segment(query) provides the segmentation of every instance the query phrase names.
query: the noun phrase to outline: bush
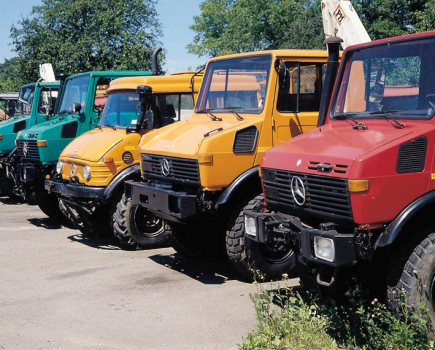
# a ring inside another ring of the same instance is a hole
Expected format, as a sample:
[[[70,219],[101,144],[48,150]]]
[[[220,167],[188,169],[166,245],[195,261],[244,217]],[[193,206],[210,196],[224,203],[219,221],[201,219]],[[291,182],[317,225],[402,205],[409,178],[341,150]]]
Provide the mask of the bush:
[[[337,291],[332,293],[319,290],[312,292],[302,291],[286,288],[268,290],[264,288],[255,296],[250,295],[255,305],[258,321],[258,327],[240,344],[240,349],[336,349],[340,348],[353,349],[433,349],[433,343],[426,338],[426,331],[429,326],[429,320],[426,308],[422,304],[415,313],[411,315],[406,306],[405,299],[394,313],[376,299],[369,301],[368,296],[358,287],[344,292]]]

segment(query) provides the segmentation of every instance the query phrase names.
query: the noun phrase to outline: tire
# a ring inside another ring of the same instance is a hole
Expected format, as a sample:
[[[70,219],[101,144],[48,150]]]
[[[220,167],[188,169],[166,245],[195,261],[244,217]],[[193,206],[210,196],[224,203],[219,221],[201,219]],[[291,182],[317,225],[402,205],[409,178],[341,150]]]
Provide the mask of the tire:
[[[170,225],[171,229],[168,233],[172,247],[180,254],[188,258],[201,261],[214,261],[222,259],[225,257],[225,225],[212,219],[199,219],[187,223],[183,225],[171,223]]]
[[[403,293],[405,293],[408,310],[412,313],[416,312],[420,304],[426,304],[426,308],[432,325],[435,325],[435,233],[430,233],[414,250],[409,257],[404,266],[400,264],[400,260],[392,264],[391,270],[387,276],[387,298],[390,308],[396,309],[403,300]],[[435,335],[433,329],[429,335],[432,339]],[[399,269],[399,279],[394,277]]]
[[[54,194],[50,194],[44,190],[38,188],[35,192],[35,199],[38,206],[44,214],[54,221],[60,224],[65,223],[66,218],[63,214],[60,208],[59,203],[58,197]]]
[[[169,226],[161,219],[144,208],[138,205],[133,205],[126,197],[124,193],[116,205],[116,210],[113,216],[113,233],[115,237],[120,243],[123,248],[134,250],[137,249],[149,249],[161,247],[166,245],[168,241],[168,234]]]
[[[245,237],[244,220],[243,210],[259,210],[263,204],[263,194],[252,199],[243,209],[242,203],[236,207],[235,223],[227,232],[226,239],[227,256],[241,275],[250,279],[258,277],[257,273],[266,280],[282,279],[283,274],[293,275],[295,271],[295,254],[289,246],[275,244],[274,246],[264,243],[258,243],[250,239]]]
[[[18,196],[14,194],[13,190],[14,186],[14,181],[6,176],[6,170],[4,167],[0,169],[0,196],[5,196],[11,198],[18,198]]]

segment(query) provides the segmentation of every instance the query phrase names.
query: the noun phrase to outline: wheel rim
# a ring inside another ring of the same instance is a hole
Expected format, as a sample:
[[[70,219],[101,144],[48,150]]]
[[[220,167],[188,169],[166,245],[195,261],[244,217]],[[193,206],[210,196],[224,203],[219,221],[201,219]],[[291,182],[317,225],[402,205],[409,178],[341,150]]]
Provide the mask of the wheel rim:
[[[275,244],[268,242],[269,243],[260,244],[260,249],[262,253],[265,260],[269,263],[274,265],[283,263],[289,260],[294,254],[293,250],[291,249],[289,245],[283,244],[281,243]]]
[[[154,238],[159,236],[164,230],[163,221],[157,216],[152,213],[146,209],[139,206],[136,210],[135,217],[135,222],[138,229],[140,235],[149,238]]]

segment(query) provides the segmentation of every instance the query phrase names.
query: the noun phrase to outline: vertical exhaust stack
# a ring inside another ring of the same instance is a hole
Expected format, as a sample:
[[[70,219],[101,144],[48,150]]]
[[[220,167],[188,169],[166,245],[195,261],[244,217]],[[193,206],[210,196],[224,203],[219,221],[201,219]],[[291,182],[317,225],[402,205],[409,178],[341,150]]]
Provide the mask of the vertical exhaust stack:
[[[338,37],[330,37],[324,41],[328,48],[328,56],[327,65],[323,87],[319,111],[319,115],[317,127],[322,126],[325,122],[326,116],[329,108],[329,104],[331,99],[335,81],[338,72],[339,62],[339,54],[340,44],[344,41]]]
[[[63,72],[60,72],[58,76],[60,83],[59,89],[58,92],[58,96],[55,103],[54,110],[54,114],[57,114],[58,112],[58,108],[61,106],[59,106],[62,95],[65,79],[67,78],[67,74]]]
[[[158,47],[153,51],[152,56],[152,75],[159,75],[158,69],[158,65],[157,58],[158,54],[162,51],[162,47]]]

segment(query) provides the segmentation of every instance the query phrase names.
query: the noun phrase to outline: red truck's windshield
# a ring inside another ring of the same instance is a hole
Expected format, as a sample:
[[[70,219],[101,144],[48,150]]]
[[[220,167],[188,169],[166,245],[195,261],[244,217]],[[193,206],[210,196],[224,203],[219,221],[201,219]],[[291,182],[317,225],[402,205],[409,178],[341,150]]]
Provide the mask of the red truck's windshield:
[[[350,52],[347,56],[346,66],[341,82],[337,82],[338,92],[335,93],[330,115],[334,118],[346,117],[379,118],[384,114],[388,114],[398,118],[432,118],[435,113],[435,63],[433,59],[435,39],[424,39],[411,41],[398,44],[364,48]]]

